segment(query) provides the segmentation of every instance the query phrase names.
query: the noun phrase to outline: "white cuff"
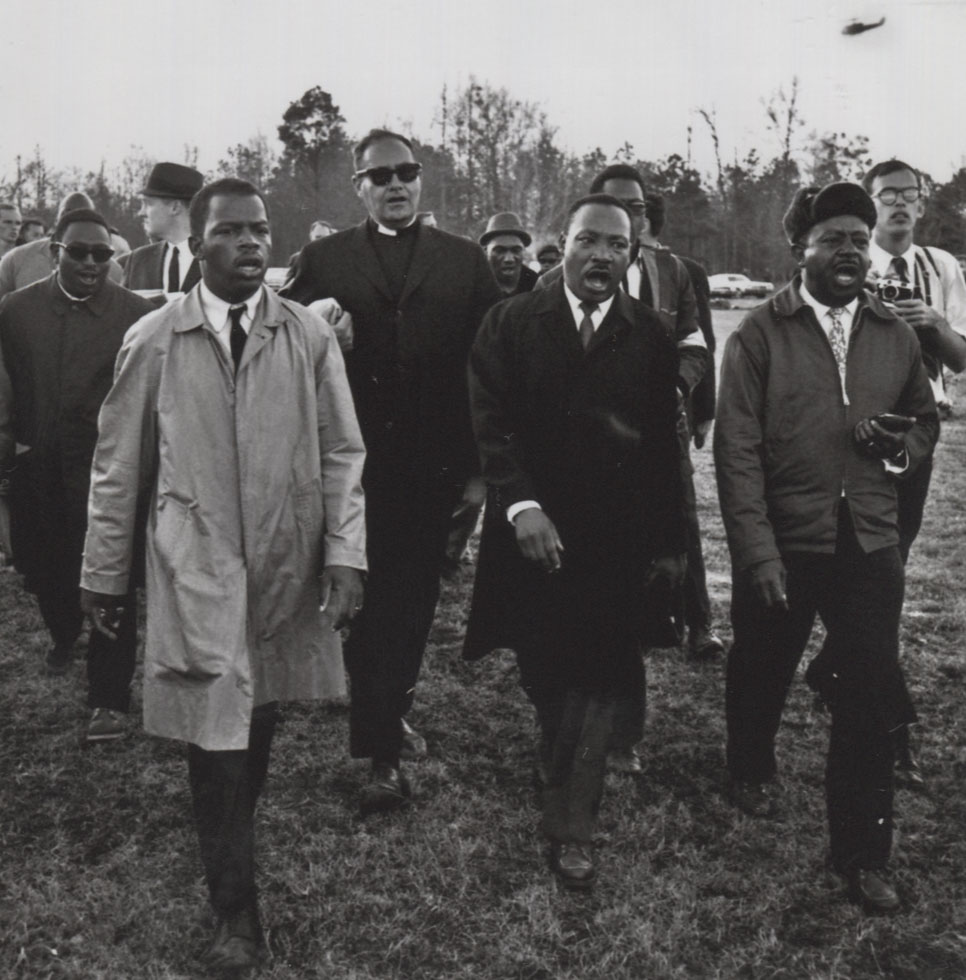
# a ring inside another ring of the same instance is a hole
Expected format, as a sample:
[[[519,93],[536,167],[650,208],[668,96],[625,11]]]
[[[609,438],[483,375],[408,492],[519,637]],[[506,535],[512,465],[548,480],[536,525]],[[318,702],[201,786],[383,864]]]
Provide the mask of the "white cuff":
[[[524,500],[514,503],[508,507],[506,512],[508,521],[513,524],[515,517],[524,510],[531,509],[542,509],[539,503],[533,500]]]

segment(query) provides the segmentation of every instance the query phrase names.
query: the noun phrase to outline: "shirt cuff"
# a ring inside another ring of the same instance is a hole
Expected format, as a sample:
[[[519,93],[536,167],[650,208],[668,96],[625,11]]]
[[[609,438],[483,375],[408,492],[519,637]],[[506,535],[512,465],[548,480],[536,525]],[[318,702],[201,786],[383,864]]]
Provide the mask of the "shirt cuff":
[[[907,449],[903,449],[901,453],[892,459],[883,459],[886,472],[898,475],[903,473],[909,468],[909,457]]]
[[[529,509],[542,509],[539,503],[533,500],[523,500],[515,503],[509,506],[506,511],[508,521],[512,524],[516,516],[523,511]]]

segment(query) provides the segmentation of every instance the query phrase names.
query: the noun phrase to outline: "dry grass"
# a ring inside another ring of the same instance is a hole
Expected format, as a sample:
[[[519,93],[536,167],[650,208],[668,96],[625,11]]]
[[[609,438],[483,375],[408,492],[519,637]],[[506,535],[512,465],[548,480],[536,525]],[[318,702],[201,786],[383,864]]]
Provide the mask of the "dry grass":
[[[650,706],[644,779],[609,778],[601,819],[599,887],[588,897],[560,892],[546,870],[530,785],[532,717],[517,687],[512,656],[467,666],[458,658],[471,570],[446,586],[413,719],[430,741],[430,759],[412,766],[419,804],[406,814],[359,821],[353,811],[363,766],[346,758],[344,706],[289,706],[259,820],[262,899],[273,958],[260,975],[270,980],[387,980],[662,980],[666,978],[789,978],[944,980],[966,977],[966,823],[966,704],[962,656],[966,546],[966,421],[946,424],[927,520],[911,563],[902,643],[923,721],[922,752],[933,792],[927,797],[899,794],[894,870],[905,911],[889,919],[870,919],[825,890],[821,870],[825,841],[822,778],[827,721],[814,712],[804,683],[795,684],[780,737],[784,817],[762,824],[739,817],[723,798],[722,667],[689,663],[678,651],[654,651],[649,660]],[[40,676],[45,640],[32,602],[9,575],[0,578],[0,709],[4,734],[0,746],[0,977],[173,980],[201,976],[194,959],[210,928],[189,810],[181,747],[137,734],[121,743],[86,751],[79,742],[86,716],[81,665],[67,681]],[[727,635],[727,559],[707,449],[695,457],[716,619]]]

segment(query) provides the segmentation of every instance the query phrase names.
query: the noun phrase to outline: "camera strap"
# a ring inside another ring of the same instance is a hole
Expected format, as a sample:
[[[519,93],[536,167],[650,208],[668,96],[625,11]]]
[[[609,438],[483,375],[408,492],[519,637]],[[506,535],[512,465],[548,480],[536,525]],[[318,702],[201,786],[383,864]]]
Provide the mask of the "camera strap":
[[[916,280],[922,291],[924,301],[927,306],[932,306],[932,302],[931,277],[924,258],[923,257],[924,253],[938,278],[939,271],[933,258],[925,247],[921,247],[916,250],[915,258]]]

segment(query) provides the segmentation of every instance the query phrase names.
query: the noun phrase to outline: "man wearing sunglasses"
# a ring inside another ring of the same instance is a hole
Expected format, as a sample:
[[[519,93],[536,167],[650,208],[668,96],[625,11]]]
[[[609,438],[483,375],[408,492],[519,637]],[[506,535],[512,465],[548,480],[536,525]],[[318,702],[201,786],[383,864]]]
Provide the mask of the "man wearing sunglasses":
[[[148,302],[109,280],[108,272],[113,252],[108,224],[97,212],[86,208],[67,211],[58,221],[49,244],[56,270],[50,277],[8,295],[0,311],[0,464],[12,468],[11,504],[16,568],[24,574],[26,588],[35,593],[52,643],[45,660],[48,674],[68,674],[83,621],[78,586],[87,520],[87,496],[100,407],[111,385],[113,366],[127,328],[154,307]],[[91,743],[123,737],[136,649],[136,606],[132,588],[119,604],[123,609],[115,641],[92,632],[87,650],[88,702],[92,712],[86,738]]]
[[[943,368],[959,373],[966,368],[966,283],[956,258],[942,249],[913,244],[915,228],[925,209],[924,193],[919,173],[903,161],[894,159],[877,163],[861,181],[876,205],[877,222],[870,245],[870,288],[879,287],[879,294],[916,331],[922,348],[922,354],[940,413],[951,408],[944,384]],[[900,553],[905,562],[920,529],[933,468],[931,453],[910,478],[897,484]],[[897,785],[923,791],[926,785],[917,758],[909,743],[909,728],[902,728],[896,744]],[[899,296],[890,302],[889,296]]]
[[[371,775],[360,799],[363,813],[404,807],[411,794],[399,760],[425,753],[425,742],[405,723],[439,594],[439,578],[451,513],[478,466],[470,425],[466,376],[467,354],[483,315],[500,296],[482,250],[476,244],[418,221],[422,171],[408,138],[386,130],[371,130],[353,150],[353,185],[369,216],[361,224],[304,246],[294,277],[281,294],[304,304],[332,298],[353,319],[353,344],[344,357],[366,449],[365,480],[369,571],[365,605],[355,621],[344,653],[351,681],[350,750],[354,757],[372,759]]]

